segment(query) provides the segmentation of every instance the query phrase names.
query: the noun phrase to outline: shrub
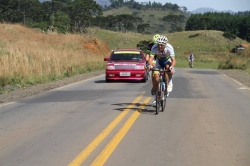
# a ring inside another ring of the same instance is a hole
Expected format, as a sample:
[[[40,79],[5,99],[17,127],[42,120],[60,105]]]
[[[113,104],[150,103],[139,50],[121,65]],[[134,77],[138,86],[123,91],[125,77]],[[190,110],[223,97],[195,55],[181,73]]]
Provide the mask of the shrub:
[[[223,36],[231,40],[234,39],[236,39],[236,35],[229,32],[225,32],[224,31]]]

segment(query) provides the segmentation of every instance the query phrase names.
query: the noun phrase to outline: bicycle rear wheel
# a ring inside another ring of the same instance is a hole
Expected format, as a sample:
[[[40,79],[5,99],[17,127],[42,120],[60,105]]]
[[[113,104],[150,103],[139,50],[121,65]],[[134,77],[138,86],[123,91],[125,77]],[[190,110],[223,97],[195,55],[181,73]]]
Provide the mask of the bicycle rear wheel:
[[[165,96],[163,100],[161,100],[161,111],[164,112],[166,104],[166,99]]]
[[[160,81],[158,81],[156,91],[156,108],[155,106],[156,110],[155,114],[158,114],[160,110],[161,100],[161,91],[160,87],[161,89]]]

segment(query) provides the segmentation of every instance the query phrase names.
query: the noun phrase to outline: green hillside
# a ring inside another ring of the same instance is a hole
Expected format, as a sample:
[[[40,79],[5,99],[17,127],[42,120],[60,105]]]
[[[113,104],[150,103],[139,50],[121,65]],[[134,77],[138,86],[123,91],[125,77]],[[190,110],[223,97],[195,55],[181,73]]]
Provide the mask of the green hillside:
[[[210,31],[189,31],[172,33],[166,34],[162,34],[167,36],[170,44],[172,44],[175,50],[177,62],[177,67],[188,67],[187,60],[188,56],[192,51],[195,55],[195,59],[196,67],[203,68],[218,68],[219,63],[226,61],[229,58],[235,54],[229,53],[229,50],[242,43],[248,43],[240,38],[237,38],[231,41],[224,37],[223,36],[223,32],[219,31]],[[150,40],[152,37],[152,35],[145,35],[137,33],[130,33],[114,32],[106,30],[89,28],[87,35],[91,35],[96,38],[100,39],[105,42],[107,42],[110,48],[114,49],[122,47],[135,47],[141,41],[146,40]]]
[[[153,33],[169,33],[169,30],[170,32],[172,26],[176,26],[182,27],[183,31],[185,28],[185,27],[187,20],[190,15],[187,13],[186,13],[179,11],[174,12],[171,10],[163,10],[151,9],[139,10],[133,9],[126,7],[122,7],[120,8],[108,10],[103,12],[103,16],[113,15],[114,16],[124,14],[129,14],[138,17],[142,18],[143,22],[145,23],[149,23],[151,27],[150,32]],[[185,17],[184,21],[183,22],[169,22],[163,21],[163,17],[168,15],[184,15]]]

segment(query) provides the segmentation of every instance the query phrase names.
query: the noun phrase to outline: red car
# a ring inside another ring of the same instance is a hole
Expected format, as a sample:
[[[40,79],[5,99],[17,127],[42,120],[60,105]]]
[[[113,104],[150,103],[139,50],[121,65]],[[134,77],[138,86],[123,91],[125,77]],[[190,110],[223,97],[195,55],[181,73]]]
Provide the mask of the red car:
[[[104,61],[107,61],[106,68],[106,82],[109,82],[113,80],[139,80],[143,82],[147,82],[147,75],[145,67],[146,60],[143,51],[136,48],[118,48],[120,49],[113,50],[111,53],[109,58],[104,58]]]

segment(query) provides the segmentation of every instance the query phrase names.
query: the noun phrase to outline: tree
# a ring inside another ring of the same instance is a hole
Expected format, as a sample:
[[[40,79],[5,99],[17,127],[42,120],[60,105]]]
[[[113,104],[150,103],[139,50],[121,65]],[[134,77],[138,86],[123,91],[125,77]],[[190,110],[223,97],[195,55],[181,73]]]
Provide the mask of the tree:
[[[59,33],[66,33],[70,31],[70,20],[69,16],[65,13],[61,11],[59,11],[55,13],[54,22],[54,26],[58,29]]]
[[[0,21],[3,22],[20,22],[22,19],[22,15],[18,9],[18,4],[16,0],[1,0],[0,3]]]
[[[185,14],[188,9],[184,6],[183,5],[182,10],[185,12]]]
[[[236,38],[236,35],[229,32],[225,32],[224,31],[223,36],[229,39],[230,41]]]
[[[71,20],[71,24],[73,27],[74,25],[76,29],[81,32],[86,31],[86,27],[90,26],[91,21],[94,15],[95,16],[99,16],[103,14],[102,11],[103,13],[101,6],[98,4],[93,0],[73,0],[75,1],[70,1],[66,6],[66,10]]]
[[[178,11],[180,7],[176,4],[174,4],[172,8],[173,11]]]
[[[177,23],[177,22],[181,20],[180,19],[179,15],[166,15],[168,16],[164,16],[163,19],[164,21],[169,22],[170,25],[171,23],[171,28],[170,32],[175,32],[176,31]]]
[[[42,21],[42,7],[40,2],[38,1],[40,0],[1,0],[0,3],[0,20],[1,22],[5,21],[14,23],[21,22],[25,23],[25,21],[27,18],[32,22],[38,22]]]
[[[146,33],[150,27],[150,24],[146,23],[142,23],[144,24],[139,24],[137,27],[137,31],[140,33]]]
[[[209,23],[210,23],[212,19],[209,17],[204,17],[206,16],[203,17],[200,19],[204,25],[205,33],[205,37],[206,35],[207,27]]]

